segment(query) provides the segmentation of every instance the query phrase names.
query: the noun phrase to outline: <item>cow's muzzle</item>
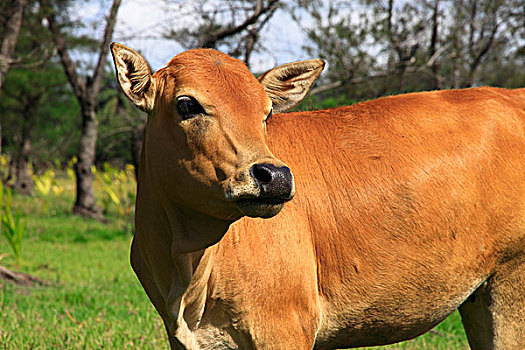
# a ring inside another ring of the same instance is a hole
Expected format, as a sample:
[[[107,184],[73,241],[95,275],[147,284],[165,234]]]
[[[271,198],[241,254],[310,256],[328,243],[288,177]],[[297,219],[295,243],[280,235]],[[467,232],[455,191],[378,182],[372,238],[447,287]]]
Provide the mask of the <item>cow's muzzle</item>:
[[[275,165],[267,163],[253,165],[250,169],[250,174],[259,188],[260,188],[260,192],[259,199],[265,199],[273,201],[279,201],[283,202],[291,199],[294,196],[292,192],[294,187],[293,177],[289,168],[285,166],[277,167]]]
[[[268,163],[255,163],[249,170],[250,181],[253,185],[251,195],[243,195],[235,201],[240,211],[246,216],[268,218],[275,216],[282,209],[285,202],[291,200],[295,193],[294,181],[293,176],[290,170],[287,166],[278,166]]]

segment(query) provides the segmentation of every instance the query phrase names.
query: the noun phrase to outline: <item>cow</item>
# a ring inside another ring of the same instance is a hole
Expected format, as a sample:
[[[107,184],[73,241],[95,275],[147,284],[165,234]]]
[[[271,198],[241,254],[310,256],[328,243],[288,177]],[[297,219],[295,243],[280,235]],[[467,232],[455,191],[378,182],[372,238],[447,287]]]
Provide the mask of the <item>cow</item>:
[[[131,248],[131,264],[147,294],[163,320],[172,349],[330,349],[389,344],[423,335],[458,308],[471,349],[525,349],[525,89],[478,88],[415,93],[388,97],[335,109],[284,113],[304,99],[325,64],[317,59],[281,65],[256,78],[242,62],[212,49],[189,50],[178,55],[154,75],[143,56],[119,43],[111,46],[118,82],[125,95],[148,116],[138,175],[135,232]]]

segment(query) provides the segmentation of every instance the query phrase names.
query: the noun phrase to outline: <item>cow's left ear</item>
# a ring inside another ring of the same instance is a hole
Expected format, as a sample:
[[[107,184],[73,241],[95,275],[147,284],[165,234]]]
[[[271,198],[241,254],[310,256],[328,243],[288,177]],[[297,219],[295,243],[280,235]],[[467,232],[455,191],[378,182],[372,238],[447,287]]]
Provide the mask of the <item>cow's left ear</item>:
[[[302,101],[310,90],[313,84],[324,68],[325,62],[319,59],[308,60],[285,64],[272,69],[258,77],[258,81],[262,84],[271,100],[272,100],[274,112],[283,112],[289,110],[294,107]]]

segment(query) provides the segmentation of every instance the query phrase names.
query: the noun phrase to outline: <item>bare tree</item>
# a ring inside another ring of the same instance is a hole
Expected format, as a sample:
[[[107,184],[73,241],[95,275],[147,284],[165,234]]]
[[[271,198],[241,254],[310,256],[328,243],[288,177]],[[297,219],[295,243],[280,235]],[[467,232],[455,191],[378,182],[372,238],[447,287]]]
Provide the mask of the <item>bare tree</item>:
[[[328,70],[321,81],[322,85],[312,90],[311,95],[328,91],[332,89],[350,89],[355,92],[352,86],[358,84],[380,87],[373,95],[377,96],[383,94],[397,82],[396,91],[403,91],[406,86],[407,75],[424,71],[430,71],[421,58],[421,49],[427,40],[428,6],[419,2],[405,2],[390,0],[364,0],[360,2],[340,0],[321,1],[317,0],[301,0],[294,11],[302,13],[305,8],[315,24],[303,29],[310,40],[305,49],[308,54],[326,59],[329,64]],[[442,53],[437,46],[438,41],[436,35],[436,54],[432,60],[434,67],[438,67],[437,57]],[[300,23],[302,18],[294,16],[295,20]],[[385,80],[389,83],[381,85],[380,81]]]
[[[310,39],[305,50],[309,53],[326,59],[329,65],[320,86],[312,90],[311,94],[322,93],[326,96],[332,90],[337,94],[347,94],[352,98],[370,98],[386,93],[394,93],[411,90],[469,87],[479,83],[480,70],[486,76],[491,67],[514,67],[519,71],[523,65],[525,29],[525,13],[523,9],[523,0],[432,0],[413,1],[387,0],[362,0],[358,2],[346,0],[301,0],[295,4],[301,13],[307,13],[314,24],[304,29]],[[299,22],[303,18],[294,18]]]
[[[180,9],[186,9],[171,22],[166,29],[165,38],[174,40],[186,49],[197,48],[211,48],[220,49],[232,56],[243,59],[249,65],[249,60],[253,51],[258,49],[260,45],[260,33],[274,14],[282,5],[282,0],[227,0],[218,2],[206,0],[192,1],[180,1],[166,0],[167,7],[175,5]]]
[[[454,42],[454,53],[455,65],[454,72],[455,80],[454,87],[471,87],[475,82],[477,73],[481,65],[497,47],[503,48],[511,38],[510,21],[515,12],[519,7],[511,1],[491,0],[453,0],[451,10],[455,11],[454,16],[454,21],[449,30],[449,40]]]
[[[327,1],[315,0],[302,0],[295,5],[288,7],[295,21],[307,35],[309,42],[303,48],[310,57],[318,57],[328,62],[329,68],[319,80],[320,85],[312,90],[309,95],[314,95],[337,88],[346,88],[350,85],[364,82],[363,77],[371,74],[375,75],[374,68],[376,61],[373,55],[368,52],[368,46],[372,38],[370,23],[365,15],[351,16],[361,9],[355,2],[341,0],[331,0]],[[312,22],[306,19],[310,15],[314,24],[307,26],[303,24]]]
[[[415,64],[416,60],[416,54],[420,46],[426,25],[424,18],[421,14],[422,9],[415,4],[407,2],[403,4],[401,10],[395,10],[395,4],[394,0],[388,0],[386,6],[378,4],[380,10],[382,9],[386,14],[383,25],[380,30],[376,32],[377,38],[380,41],[386,39],[389,47],[395,54],[395,58],[391,57],[389,67],[397,72],[399,80],[399,91],[405,91],[407,69]]]
[[[42,0],[40,4],[49,10],[47,17],[49,29],[52,34],[61,62],[74,93],[80,105],[82,120],[82,131],[77,156],[79,161],[75,164],[76,184],[76,200],[72,212],[79,215],[101,219],[102,215],[100,210],[96,205],[93,189],[93,175],[91,168],[95,159],[95,150],[98,131],[98,121],[96,115],[96,101],[101,87],[104,67],[115,25],[117,13],[121,0],[114,0],[107,18],[103,38],[98,53],[98,59],[92,74],[84,79],[78,72],[76,66],[69,53],[64,33],[61,32],[54,9],[50,7],[47,0]]]

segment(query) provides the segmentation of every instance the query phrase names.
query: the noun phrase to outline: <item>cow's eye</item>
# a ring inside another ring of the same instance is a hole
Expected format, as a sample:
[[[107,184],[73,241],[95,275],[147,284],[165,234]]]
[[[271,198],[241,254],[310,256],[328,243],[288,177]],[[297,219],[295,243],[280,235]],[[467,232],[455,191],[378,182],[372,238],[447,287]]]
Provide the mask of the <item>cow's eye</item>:
[[[272,115],[273,109],[272,109],[265,119],[265,122],[268,122],[272,120]]]
[[[202,106],[193,98],[189,96],[181,96],[177,98],[177,110],[182,120],[186,120],[200,114],[206,114]]]

